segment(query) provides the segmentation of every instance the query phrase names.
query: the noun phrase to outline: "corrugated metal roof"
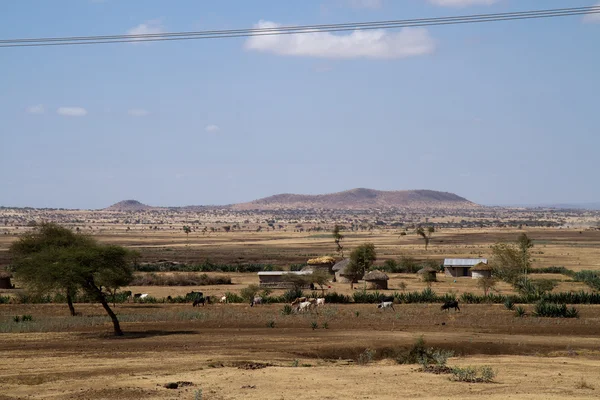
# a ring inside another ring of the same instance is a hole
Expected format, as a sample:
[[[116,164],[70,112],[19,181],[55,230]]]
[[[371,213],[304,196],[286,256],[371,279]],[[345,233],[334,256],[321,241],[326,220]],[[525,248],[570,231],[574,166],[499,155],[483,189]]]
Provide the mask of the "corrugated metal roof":
[[[313,273],[313,271],[262,271],[257,273],[260,276],[275,276],[287,274],[304,275],[309,275]]]
[[[483,263],[487,264],[488,260],[484,258],[480,258],[476,259],[445,259],[444,262],[444,266],[473,266],[479,263]]]

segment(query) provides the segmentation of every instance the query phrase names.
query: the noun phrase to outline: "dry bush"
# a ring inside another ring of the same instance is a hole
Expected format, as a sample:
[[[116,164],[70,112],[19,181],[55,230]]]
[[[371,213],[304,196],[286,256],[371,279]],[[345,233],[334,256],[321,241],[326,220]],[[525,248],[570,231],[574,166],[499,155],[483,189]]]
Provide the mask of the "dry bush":
[[[169,274],[147,273],[142,273],[136,274],[133,281],[129,286],[196,286],[219,285],[227,285],[232,283],[230,277],[226,276],[209,276],[205,273],[201,274],[190,272],[185,273]]]

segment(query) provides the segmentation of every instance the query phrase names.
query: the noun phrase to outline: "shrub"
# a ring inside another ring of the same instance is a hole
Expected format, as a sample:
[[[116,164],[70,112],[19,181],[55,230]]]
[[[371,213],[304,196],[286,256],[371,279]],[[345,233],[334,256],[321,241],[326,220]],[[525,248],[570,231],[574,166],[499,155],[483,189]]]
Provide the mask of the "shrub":
[[[586,284],[595,290],[600,290],[600,273],[596,271],[583,270],[578,272],[573,275],[573,279],[576,281],[582,282]]]
[[[235,293],[230,292],[226,292],[225,295],[226,298],[228,303],[243,303],[244,301],[244,299],[239,295]]]
[[[293,309],[291,305],[287,304],[285,304],[281,311],[282,315],[291,315],[293,313]]]
[[[367,303],[371,304],[380,302],[380,298],[382,295],[377,291],[370,293],[365,290],[361,290],[363,291],[357,291],[353,293],[353,299],[355,303]]]
[[[358,357],[356,361],[359,365],[366,365],[371,362],[373,361],[376,352],[374,350],[366,349],[358,356]]]
[[[468,366],[463,368],[459,367],[452,368],[452,372],[453,376],[451,379],[456,381],[474,383],[487,383],[492,382],[496,374],[494,370],[488,366],[476,367]]]
[[[257,284],[252,284],[242,289],[240,292],[241,297],[247,302],[252,301],[257,294],[259,292],[260,288]]]
[[[300,289],[289,289],[283,294],[282,299],[286,302],[291,302],[300,297],[304,297],[304,292]]]
[[[267,327],[271,328],[275,328],[275,321],[273,320],[271,320],[267,322]]]
[[[504,302],[505,309],[506,308],[508,310],[514,310],[514,303],[513,299],[509,298]]]
[[[28,321],[32,321],[33,319],[32,315],[23,315],[21,319],[23,322]]]
[[[524,317],[526,314],[525,310],[522,306],[518,306],[515,310],[515,316],[520,317]]]
[[[15,323],[19,323],[21,320],[20,316],[15,316],[14,315],[13,320]]]
[[[575,271],[568,269],[563,266],[550,266],[552,267],[536,268],[530,268],[528,272],[531,274],[562,274],[567,276],[572,277],[575,275]]]
[[[329,292],[331,293],[326,293],[324,297],[326,303],[334,303],[345,304],[350,302],[350,297],[346,295],[340,294],[336,292]]]
[[[578,312],[574,307],[568,308],[566,304],[556,304],[548,303],[541,301],[536,304],[534,312],[536,316],[541,317],[551,317],[574,318],[578,318]]]
[[[323,322],[322,327],[324,329],[328,329],[329,327],[328,322]]]
[[[312,330],[318,329],[319,325],[318,322],[314,321],[312,323],[311,321],[311,326]]]
[[[0,296],[0,304],[8,304],[10,300],[10,297],[8,296]]]

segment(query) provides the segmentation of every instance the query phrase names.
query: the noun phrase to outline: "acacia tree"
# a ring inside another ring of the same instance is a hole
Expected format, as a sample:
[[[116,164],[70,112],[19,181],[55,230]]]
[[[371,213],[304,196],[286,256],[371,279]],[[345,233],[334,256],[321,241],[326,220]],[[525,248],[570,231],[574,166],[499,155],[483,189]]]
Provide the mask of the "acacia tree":
[[[359,246],[352,251],[350,255],[350,261],[345,270],[345,275],[350,279],[352,288],[355,281],[362,278],[367,270],[371,267],[376,259],[376,253],[374,244],[370,243],[366,243]]]
[[[514,285],[522,281],[527,282],[527,273],[531,265],[531,257],[530,250],[533,246],[532,240],[528,238],[526,234],[522,233],[514,243],[498,243],[492,246],[492,254],[491,263],[495,275],[504,281]]]
[[[108,304],[107,297],[111,291],[128,284],[133,278],[131,262],[135,254],[120,246],[100,245],[91,237],[74,233],[68,229],[52,223],[44,223],[31,232],[23,235],[9,247],[12,258],[11,268],[16,277],[35,293],[45,293],[61,291],[66,294],[71,314],[75,315],[73,297],[76,292],[81,290],[93,299],[101,304],[113,322],[115,335],[123,335],[118,319]]]
[[[344,235],[340,234],[341,228],[342,227],[336,224],[334,227],[332,234],[336,245],[336,250],[340,255],[343,259],[343,245],[341,245],[341,241],[344,239]]]
[[[422,227],[418,227],[416,231],[416,233],[424,239],[425,243],[425,250],[427,250],[430,240],[430,236],[427,235],[425,231]]]
[[[484,295],[487,296],[490,289],[494,289],[497,283],[497,278],[493,277],[481,277],[483,278],[479,278],[476,285],[484,291]]]
[[[310,276],[310,280],[311,278],[312,282],[317,284],[321,290],[322,292],[322,296],[326,295],[325,294],[324,290],[330,279],[330,275],[325,271],[321,269],[317,269],[313,271],[313,272]]]

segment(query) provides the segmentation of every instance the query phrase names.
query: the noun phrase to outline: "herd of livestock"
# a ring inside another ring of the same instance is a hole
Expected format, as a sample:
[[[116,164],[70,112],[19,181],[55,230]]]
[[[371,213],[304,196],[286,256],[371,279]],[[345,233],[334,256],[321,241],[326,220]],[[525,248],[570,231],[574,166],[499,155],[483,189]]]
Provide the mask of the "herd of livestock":
[[[294,312],[305,312],[325,305],[325,298],[318,298],[298,297],[290,304]],[[210,296],[206,296],[201,292],[192,291],[186,295],[186,298],[192,301],[192,306],[195,307],[201,305],[210,304],[214,301]],[[381,296],[380,301],[377,305],[377,309],[385,309],[389,308],[395,311],[394,306],[394,296]],[[448,310],[453,308],[456,311],[461,311],[457,300],[446,301],[441,307],[441,310]],[[257,305],[263,304],[263,298],[260,296],[254,296],[250,303],[251,308]],[[221,296],[218,301],[220,303],[227,303],[227,296]]]

